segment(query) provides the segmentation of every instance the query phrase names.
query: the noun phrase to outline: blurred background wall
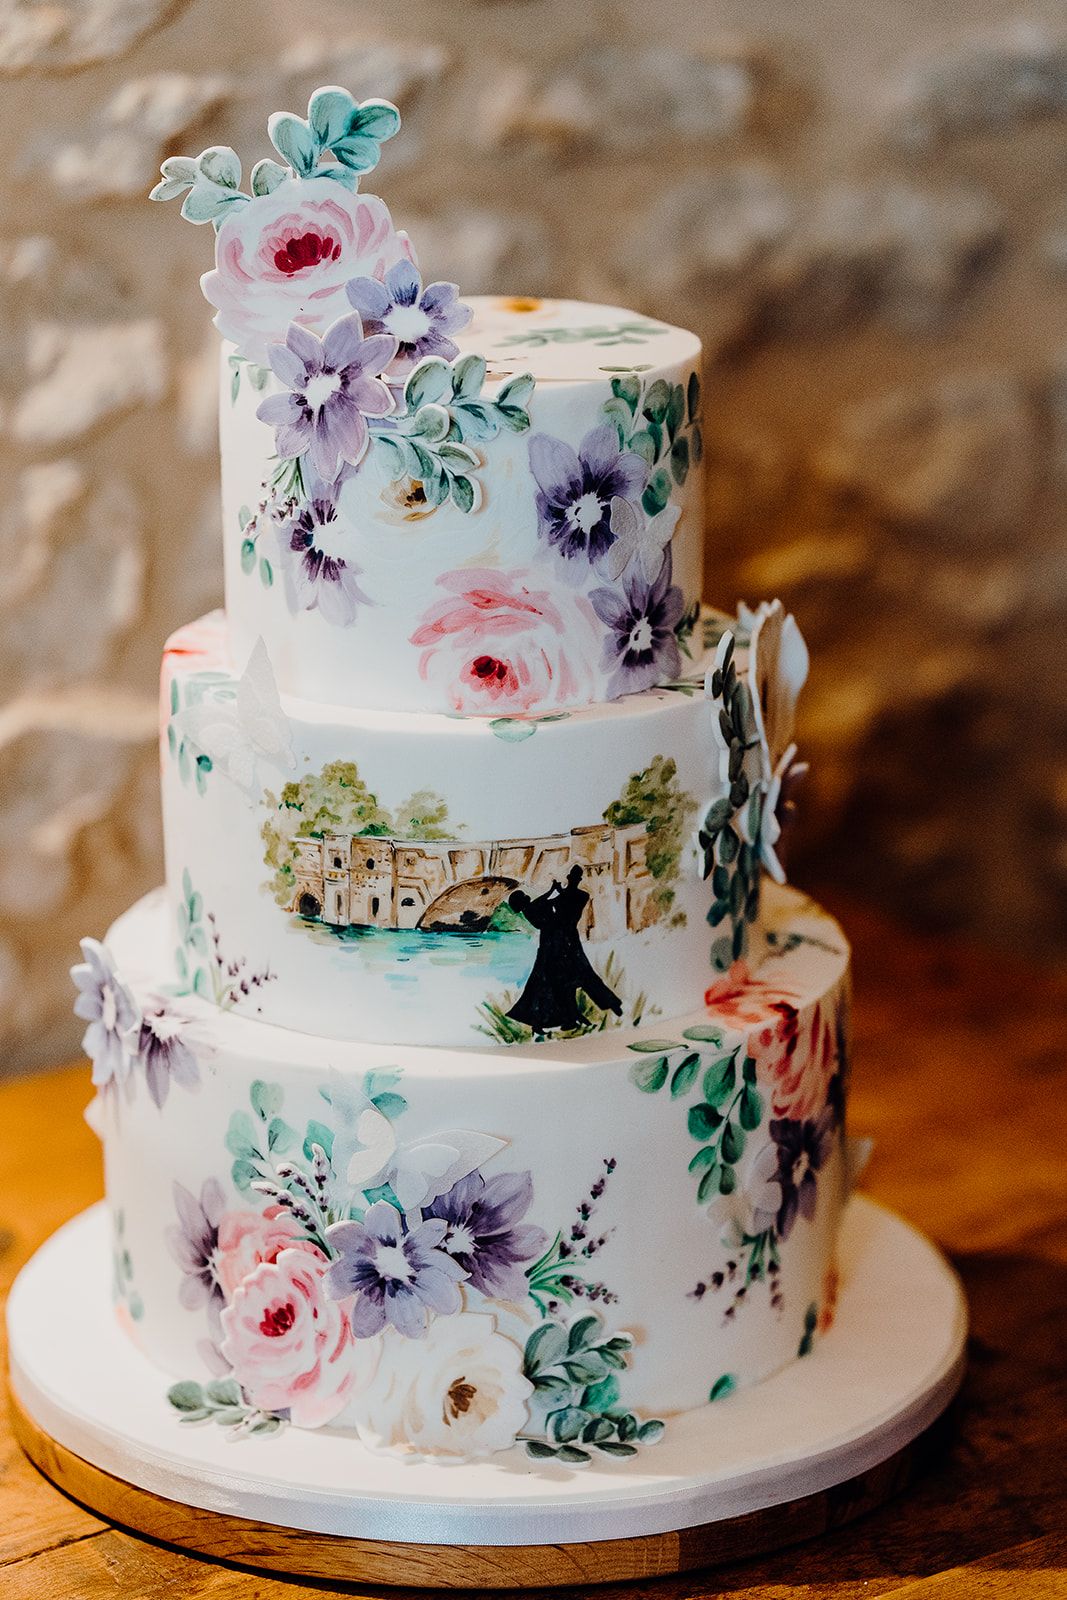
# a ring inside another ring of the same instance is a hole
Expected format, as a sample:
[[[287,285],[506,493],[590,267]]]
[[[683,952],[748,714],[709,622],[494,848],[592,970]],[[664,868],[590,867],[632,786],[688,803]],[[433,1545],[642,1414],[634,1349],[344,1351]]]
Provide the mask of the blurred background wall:
[[[210,263],[212,235],[145,201],[161,157],[230,142],[249,166],[264,153],[267,111],[302,108],[321,81],[396,100],[406,127],[369,181],[416,240],[424,268],[474,291],[568,294],[619,302],[699,329],[707,355],[708,595],[723,604],[780,593],[796,612],[814,650],[801,737],[813,767],[793,859],[793,878],[865,895],[913,920],[1057,958],[1067,949],[1067,188],[1067,23],[1060,0],[777,1],[625,0],[285,0],[9,0],[0,10],[0,90],[6,157],[0,207],[0,1063],[10,1071],[76,1052],[66,972],[77,945],[160,877],[154,682],[167,631],[221,599],[213,333],[196,278]]]

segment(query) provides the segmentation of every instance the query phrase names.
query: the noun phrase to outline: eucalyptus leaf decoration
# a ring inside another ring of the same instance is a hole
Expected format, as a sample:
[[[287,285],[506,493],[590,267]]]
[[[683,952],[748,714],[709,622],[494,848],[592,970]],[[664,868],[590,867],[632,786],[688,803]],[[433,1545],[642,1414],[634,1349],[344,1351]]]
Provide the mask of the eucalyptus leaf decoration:
[[[527,1453],[535,1459],[555,1459],[574,1467],[589,1463],[593,1450],[607,1456],[632,1457],[641,1445],[655,1443],[664,1433],[664,1423],[657,1419],[640,1420],[621,1405],[617,1373],[626,1370],[634,1339],[627,1333],[606,1336],[598,1315],[589,1313],[567,1326],[555,1321],[544,1321],[531,1335],[525,1347],[524,1373],[535,1388],[534,1410],[543,1416],[543,1432],[524,1435]]]
[[[251,169],[251,195],[241,190],[242,162],[230,147],[214,146],[195,157],[169,157],[161,164],[161,179],[149,193],[152,200],[164,201],[184,196],[180,214],[194,224],[212,223],[217,230],[231,209],[270,193],[289,178],[328,178],[355,192],[361,174],[374,169],[380,158],[382,144],[397,133],[401,123],[398,109],[387,101],[371,99],[360,103],[344,88],[328,86],[317,89],[309,99],[307,119],[289,112],[275,112],[268,118],[268,134],[284,165],[269,157],[260,161]]]
[[[486,443],[504,430],[522,434],[530,428],[528,406],[535,384],[531,374],[518,375],[503,385],[494,400],[482,395],[487,370],[484,358],[470,353],[450,363],[437,356],[427,357],[410,372],[404,388],[404,412],[396,418],[394,428],[376,430],[376,442],[386,458],[392,481],[408,479],[420,485],[426,504],[433,509],[450,499],[464,513],[475,510],[480,501],[480,486],[475,475],[483,460],[473,445]]]
[[[700,421],[701,388],[698,373],[692,371],[686,385],[672,385],[662,378],[646,381],[636,370],[611,378],[611,396],[603,405],[604,418],[615,425],[621,449],[640,455],[650,467],[650,477],[641,502],[647,515],[653,517],[666,507],[674,486],[684,486],[691,467],[702,461],[703,448]]]

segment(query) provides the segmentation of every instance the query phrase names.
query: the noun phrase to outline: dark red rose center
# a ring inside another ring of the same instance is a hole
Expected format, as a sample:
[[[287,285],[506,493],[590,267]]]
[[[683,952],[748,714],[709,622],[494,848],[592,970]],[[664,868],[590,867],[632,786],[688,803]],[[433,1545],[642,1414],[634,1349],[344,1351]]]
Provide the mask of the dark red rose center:
[[[260,1332],[267,1337],[280,1337],[287,1333],[292,1327],[295,1321],[295,1308],[290,1304],[284,1304],[269,1309],[265,1312],[260,1324]]]
[[[501,683],[507,678],[507,664],[486,654],[475,659],[471,666],[474,676],[486,682],[493,680]]]
[[[279,271],[289,275],[317,266],[326,260],[337,260],[342,250],[338,240],[313,232],[308,232],[298,237],[290,238],[275,251],[274,262]]]

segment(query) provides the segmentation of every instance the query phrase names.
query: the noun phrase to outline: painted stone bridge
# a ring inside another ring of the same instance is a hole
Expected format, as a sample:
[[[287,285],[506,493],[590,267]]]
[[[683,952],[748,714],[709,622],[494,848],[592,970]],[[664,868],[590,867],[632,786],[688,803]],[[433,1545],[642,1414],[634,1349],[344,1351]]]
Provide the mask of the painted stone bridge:
[[[645,823],[619,828],[603,822],[551,837],[502,840],[483,843],[452,840],[418,842],[341,832],[293,840],[295,884],[289,910],[301,917],[337,927],[355,926],[436,931],[485,931],[498,908],[517,887],[533,897],[546,891],[578,864],[582,870],[581,886],[591,896],[580,931],[586,940],[597,941],[652,925],[660,914],[660,902],[646,861],[648,838]]]

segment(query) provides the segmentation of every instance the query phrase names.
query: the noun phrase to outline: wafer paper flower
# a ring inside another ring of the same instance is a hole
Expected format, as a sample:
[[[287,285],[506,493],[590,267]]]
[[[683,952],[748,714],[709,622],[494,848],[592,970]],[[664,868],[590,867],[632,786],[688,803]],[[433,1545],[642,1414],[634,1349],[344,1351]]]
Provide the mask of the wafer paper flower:
[[[354,278],[346,287],[347,298],[361,316],[367,333],[384,333],[394,336],[398,342],[397,352],[390,365],[390,374],[397,377],[405,376],[426,356],[436,356],[450,362],[458,356],[459,348],[449,336],[467,326],[473,315],[471,308],[458,300],[458,285],[447,282],[432,283],[423,288],[420,274],[410,261],[402,260],[387,270],[383,282],[373,277]]]
[[[216,245],[216,268],[200,279],[204,295],[217,309],[215,324],[248,361],[266,366],[268,345],[283,338],[293,321],[320,333],[349,309],[344,286],[355,277],[381,278],[397,261],[414,259],[408,236],[394,229],[387,207],[376,196],[351,193],[331,178],[286,179],[270,192],[233,207],[221,222]]]
[[[349,626],[355,619],[359,605],[369,603],[357,580],[360,569],[353,559],[355,530],[340,517],[333,486],[311,482],[306,502],[298,504],[277,526],[279,561],[290,611],[317,609],[326,621],[336,626]]]
[[[832,1108],[826,1107],[818,1118],[801,1120],[771,1119],[769,1131],[777,1151],[777,1180],[781,1188],[781,1202],[776,1221],[779,1237],[784,1240],[791,1232],[798,1215],[810,1222],[814,1219],[817,1194],[817,1176],[831,1151],[835,1121]]]
[[[293,322],[287,331],[284,344],[272,344],[267,352],[271,368],[288,392],[269,396],[257,407],[257,417],[275,428],[278,455],[285,459],[309,455],[313,469],[324,481],[334,482],[344,462],[357,465],[370,442],[366,417],[382,417],[394,410],[394,396],[379,375],[396,353],[397,341],[392,334],[373,334],[365,339],[359,314],[352,312],[333,323],[322,338]]]
[[[312,1429],[332,1421],[344,1407],[357,1378],[351,1359],[351,1335],[345,1311],[325,1292],[326,1263],[303,1251],[286,1249],[272,1262],[264,1262],[240,1283],[220,1317],[223,1334],[221,1350],[251,1404],[267,1411],[287,1411],[294,1425]]]
[[[526,1298],[527,1284],[524,1263],[538,1258],[549,1241],[542,1228],[521,1221],[533,1200],[532,1176],[529,1171],[519,1173],[499,1173],[486,1180],[478,1171],[470,1174],[432,1202],[426,1214],[444,1220],[448,1227],[439,1247],[462,1266],[472,1287],[491,1298],[518,1301]]]
[[[523,1353],[519,1345],[498,1331],[493,1315],[465,1312],[435,1321],[417,1346],[388,1330],[382,1337],[376,1375],[354,1397],[353,1416],[361,1441],[370,1448],[413,1457],[479,1459],[510,1447],[526,1424],[533,1386],[523,1373]]]
[[[685,611],[682,591],[672,584],[672,561],[670,548],[666,550],[657,576],[650,584],[639,565],[631,571],[620,589],[600,588],[590,592],[589,600],[596,614],[610,631],[604,645],[603,666],[613,673],[608,685],[609,697],[640,691],[677,678],[681,671],[681,657],[674,629]]]
[[[503,716],[586,702],[593,698],[595,657],[599,631],[588,600],[559,588],[554,594],[535,586],[536,575],[526,569],[462,568],[437,579],[444,595],[427,609],[411,641],[422,650],[419,665],[421,677],[437,686],[442,703],[461,714]]]
[[[599,576],[615,582],[631,565],[636,565],[647,582],[652,583],[660,571],[665,551],[670,545],[681,511],[677,505],[669,503],[656,515],[648,517],[640,505],[617,497],[611,502],[610,525],[615,541],[594,563]]]
[[[74,1004],[74,1014],[89,1023],[82,1040],[82,1048],[92,1062],[92,1083],[99,1088],[113,1082],[120,1085],[128,1078],[136,1044],[136,1035],[141,1022],[140,1009],[132,993],[117,975],[112,958],[105,946],[95,939],[85,938],[80,945],[84,961],[71,968],[71,976],[78,991]]]
[[[338,1300],[356,1294],[351,1313],[352,1332],[360,1339],[377,1335],[388,1323],[406,1338],[422,1338],[433,1313],[450,1314],[458,1311],[462,1303],[458,1285],[467,1275],[463,1267],[440,1248],[448,1227],[445,1221],[431,1218],[407,1232],[397,1209],[385,1200],[373,1203],[362,1222],[339,1222],[327,1229],[328,1242],[339,1253],[328,1272],[329,1292]]]
[[[614,499],[639,500],[649,476],[646,462],[635,453],[620,451],[618,432],[608,423],[586,433],[577,452],[565,442],[540,433],[528,441],[530,468],[539,488],[536,497],[540,536],[567,560],[583,558],[592,563],[605,556],[617,537],[611,526],[611,507]]]

